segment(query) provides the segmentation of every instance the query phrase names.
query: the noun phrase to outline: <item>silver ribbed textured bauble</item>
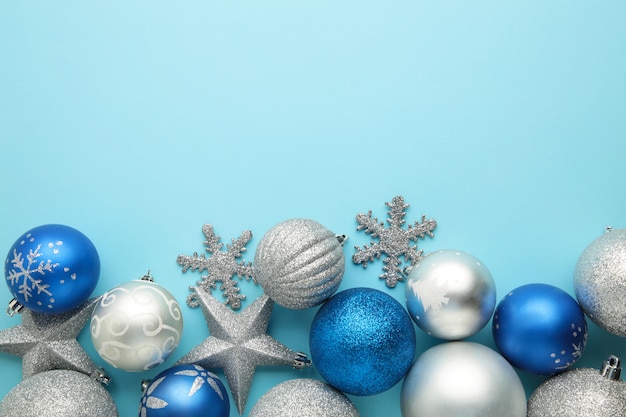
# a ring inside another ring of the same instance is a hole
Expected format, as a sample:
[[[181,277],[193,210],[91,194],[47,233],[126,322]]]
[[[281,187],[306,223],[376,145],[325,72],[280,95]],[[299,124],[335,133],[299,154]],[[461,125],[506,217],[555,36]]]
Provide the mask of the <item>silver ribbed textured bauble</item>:
[[[65,370],[53,370],[37,374],[24,380],[13,388],[0,403],[0,416],[41,417],[47,416],[62,417],[118,417],[118,411],[112,398],[105,388],[93,378],[77,371]]]
[[[293,309],[306,309],[320,304],[334,294],[341,282],[345,268],[345,259],[342,246],[343,240],[318,222],[308,219],[293,218],[280,223],[271,228],[262,238],[257,247],[254,262],[255,273],[257,281],[267,295],[281,306]]]
[[[349,399],[342,393],[322,381],[305,378],[300,378],[286,381],[272,388],[259,399],[250,412],[249,417],[359,417],[359,413]]]
[[[580,256],[576,265],[574,277],[574,287],[577,299],[586,315],[596,324],[610,333],[620,336],[626,336],[626,229],[608,230],[606,233],[589,244]]]
[[[533,393],[528,402],[528,417],[626,417],[626,383],[620,379],[621,368],[619,358],[612,356],[603,364],[601,369],[580,368],[567,371],[550,378],[541,384]]]

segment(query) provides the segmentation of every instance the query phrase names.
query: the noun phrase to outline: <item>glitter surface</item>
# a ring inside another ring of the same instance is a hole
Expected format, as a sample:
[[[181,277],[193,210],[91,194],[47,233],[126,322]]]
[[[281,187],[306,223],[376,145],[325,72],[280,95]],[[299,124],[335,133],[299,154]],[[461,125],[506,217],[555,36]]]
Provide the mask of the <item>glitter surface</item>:
[[[115,403],[104,387],[88,376],[75,371],[65,370],[54,370],[38,374],[21,382],[10,391],[0,404],[0,416],[41,417],[45,416],[64,417],[117,417],[118,413]]]
[[[272,300],[265,295],[260,296],[249,306],[240,313],[235,312],[213,298],[208,292],[195,288],[196,296],[199,301],[211,335],[178,361],[177,365],[194,363],[208,369],[217,368],[223,369],[235,403],[241,415],[245,408],[255,370],[259,366],[274,366],[285,365],[292,366],[298,353],[291,350],[266,334],[273,306]]]
[[[626,417],[626,383],[622,381],[615,381],[602,377],[597,369],[580,368],[562,373],[547,380],[534,391],[528,402],[528,417],[568,417],[572,416],[581,417]]]
[[[197,271],[207,271],[206,275],[201,276],[201,280],[196,283],[208,293],[217,287],[217,282],[221,283],[219,288],[223,293],[227,305],[236,310],[241,307],[241,300],[246,299],[245,295],[241,294],[237,282],[234,278],[235,275],[240,279],[245,278],[256,283],[252,263],[238,260],[246,250],[245,246],[253,236],[249,230],[243,232],[238,239],[232,239],[231,244],[227,244],[227,251],[222,251],[223,244],[220,242],[221,238],[215,234],[213,226],[209,224],[204,224],[202,230],[206,238],[204,243],[206,252],[212,255],[208,257],[204,254],[200,257],[196,252],[192,256],[178,255],[177,262],[182,268],[183,273],[188,270]],[[193,291],[187,298],[188,305],[193,308],[198,307],[199,303]]]
[[[27,378],[38,373],[54,369],[67,369],[90,374],[98,368],[77,341],[76,338],[91,316],[93,308],[97,304],[101,297],[97,297],[86,301],[80,306],[68,312],[59,314],[50,314],[33,312],[27,309],[21,314],[22,323],[18,326],[0,331],[0,352],[5,352],[22,357],[22,369],[23,377]]]
[[[342,393],[323,382],[314,379],[300,378],[286,381],[274,387],[261,397],[250,412],[249,417],[358,417],[359,413],[349,399]]]
[[[410,366],[414,356],[416,346],[415,333],[411,319],[400,303],[386,293],[368,288],[352,288],[336,294],[322,306],[314,318],[310,332],[310,346],[313,362],[322,376],[329,384],[346,393],[357,395],[372,395],[385,391],[400,381]]]
[[[256,250],[254,263],[256,278],[266,294],[283,307],[295,309],[306,309],[320,304],[334,294],[341,282],[345,268],[345,258],[341,244],[335,235],[324,226],[313,220],[296,218],[287,220],[274,226],[263,236]]]
[[[587,316],[596,324],[609,332],[619,336],[626,336],[626,275],[626,229],[617,229],[606,233],[589,244],[577,261],[574,277],[574,285],[577,299]]]
[[[411,242],[416,242],[419,238],[423,239],[427,236],[434,237],[433,231],[437,225],[436,221],[431,219],[427,220],[424,215],[421,222],[416,222],[405,229],[401,228],[405,222],[405,210],[409,207],[402,196],[395,196],[390,203],[386,201],[385,205],[389,208],[388,217],[389,228],[385,228],[383,222],[379,222],[378,218],[372,217],[372,212],[357,214],[356,219],[358,225],[357,230],[362,230],[373,238],[378,238],[379,242],[361,247],[355,246],[356,252],[352,258],[353,262],[361,265],[365,268],[371,262],[385,254],[383,273],[378,277],[384,280],[389,288],[395,287],[398,281],[403,281],[405,277],[400,257],[404,257],[412,266],[422,258],[423,249],[418,250],[416,245],[411,245]]]

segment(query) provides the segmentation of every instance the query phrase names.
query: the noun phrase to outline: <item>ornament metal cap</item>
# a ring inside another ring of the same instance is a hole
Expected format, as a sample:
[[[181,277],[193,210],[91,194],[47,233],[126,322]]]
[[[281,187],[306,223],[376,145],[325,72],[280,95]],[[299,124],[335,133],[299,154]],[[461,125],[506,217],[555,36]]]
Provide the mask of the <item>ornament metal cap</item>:
[[[302,369],[306,367],[312,367],[312,362],[305,353],[301,352],[296,352],[292,366],[295,369]]]
[[[350,237],[344,234],[338,234],[334,236],[338,241],[341,246],[343,247],[349,238]]]
[[[21,313],[24,307],[17,299],[13,298],[8,304],[8,308],[7,308],[6,312],[8,316],[12,317],[16,314]]]
[[[150,275],[150,270],[148,270],[146,274],[141,277],[140,280],[145,281],[154,282],[154,278]]]
[[[102,367],[95,368],[91,375],[92,379],[93,379],[98,382],[104,386],[108,386],[110,383],[110,378]]]
[[[620,359],[616,356],[612,355],[605,361],[604,361],[600,370],[600,374],[605,378],[609,380],[616,381],[620,380],[621,370],[621,364]]]

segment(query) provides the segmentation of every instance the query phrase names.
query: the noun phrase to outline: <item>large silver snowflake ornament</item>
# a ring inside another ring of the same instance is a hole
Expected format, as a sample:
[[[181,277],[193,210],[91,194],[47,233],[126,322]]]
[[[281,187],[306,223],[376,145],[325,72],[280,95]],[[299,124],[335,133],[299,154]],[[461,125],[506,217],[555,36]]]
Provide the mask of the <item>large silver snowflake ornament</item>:
[[[197,282],[197,286],[209,292],[217,287],[217,282],[222,282],[219,288],[223,293],[223,297],[226,298],[225,304],[229,305],[233,309],[240,309],[242,300],[247,297],[239,292],[238,282],[234,279],[235,275],[240,279],[252,280],[256,284],[252,263],[238,260],[246,250],[245,246],[253,236],[249,230],[243,232],[238,239],[231,239],[231,244],[226,244],[226,251],[222,250],[223,246],[220,236],[216,236],[212,224],[206,224],[201,228],[206,238],[204,243],[206,247],[205,251],[212,255],[208,257],[204,254],[200,255],[195,251],[192,256],[179,255],[176,262],[181,266],[184,273],[188,270],[203,272],[207,271],[206,275],[201,276],[201,280]],[[189,307],[195,308],[199,306],[196,294],[193,290],[186,300]]]
[[[412,245],[411,242],[416,242],[419,238],[423,239],[427,236],[434,237],[433,231],[437,224],[435,220],[422,216],[421,223],[417,221],[403,230],[405,211],[409,207],[402,196],[395,196],[390,203],[386,201],[385,205],[389,208],[387,222],[390,226],[385,229],[385,223],[372,216],[371,209],[367,214],[361,213],[357,214],[356,219],[358,225],[356,230],[363,230],[373,238],[378,238],[378,243],[373,241],[368,245],[361,247],[355,246],[356,251],[352,258],[354,263],[367,267],[368,263],[380,258],[385,253],[383,272],[379,277],[385,280],[387,287],[392,288],[405,279],[405,274],[400,257],[404,258],[412,266],[422,258],[423,250],[418,250],[416,244]]]

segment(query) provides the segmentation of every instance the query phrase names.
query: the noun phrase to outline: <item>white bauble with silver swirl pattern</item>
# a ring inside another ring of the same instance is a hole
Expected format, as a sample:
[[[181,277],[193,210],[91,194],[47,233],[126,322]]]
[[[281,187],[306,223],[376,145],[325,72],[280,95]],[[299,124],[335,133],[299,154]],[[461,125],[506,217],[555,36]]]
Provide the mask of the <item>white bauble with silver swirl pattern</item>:
[[[139,280],[130,281],[116,287],[105,293],[93,311],[90,326],[92,342],[99,355],[111,366],[132,372],[149,370],[163,363],[178,346],[183,331],[183,317],[179,304],[172,294],[162,286],[151,281],[149,275]]]
[[[293,218],[277,224],[263,236],[256,249],[254,262],[255,274],[257,281],[267,296],[281,306],[293,309],[304,309],[319,305],[335,293],[341,282],[345,268],[345,261],[342,245],[346,237],[336,235],[319,223],[309,219]]]

